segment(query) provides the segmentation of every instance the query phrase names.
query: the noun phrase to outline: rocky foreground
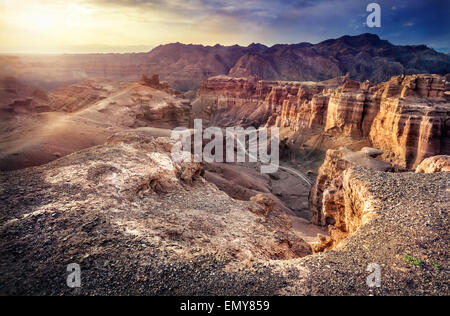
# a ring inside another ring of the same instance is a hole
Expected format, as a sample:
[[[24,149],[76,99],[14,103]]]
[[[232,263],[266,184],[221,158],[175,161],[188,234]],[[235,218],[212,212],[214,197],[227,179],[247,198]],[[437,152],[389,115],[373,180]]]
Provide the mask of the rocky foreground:
[[[392,174],[353,167],[344,172],[343,188],[346,211],[365,217],[370,214],[364,225],[346,238],[335,250],[312,255],[312,247],[293,233],[289,218],[269,199],[261,195],[249,201],[235,200],[204,179],[202,166],[198,164],[175,164],[170,157],[171,142],[166,138],[154,138],[143,132],[126,132],[114,136],[104,145],[81,151],[42,166],[0,174],[2,209],[0,223],[0,294],[79,294],[220,295],[337,294],[341,295],[384,294],[392,295],[409,294],[448,295],[448,211],[450,204],[448,197],[449,173],[420,174],[412,173]],[[82,270],[82,287],[74,290],[66,286],[67,264],[78,263]],[[382,284],[380,288],[371,288],[366,285],[367,265],[371,263],[379,264],[382,270]]]
[[[134,132],[115,136],[105,145],[78,152],[44,166],[1,174],[0,194],[2,201],[0,267],[1,272],[0,291],[4,294],[50,294],[71,293],[65,285],[64,276],[65,267],[72,262],[80,264],[84,271],[82,294],[218,294],[222,291],[242,294],[258,274],[248,275],[244,267],[258,260],[281,260],[301,257],[312,253],[311,246],[293,234],[291,220],[267,198],[255,196],[254,202],[236,201],[201,177],[204,172],[200,164],[175,164],[170,157],[171,142],[166,138],[155,138]],[[263,284],[255,285],[261,293],[269,293]],[[232,262],[241,264],[233,268]]]

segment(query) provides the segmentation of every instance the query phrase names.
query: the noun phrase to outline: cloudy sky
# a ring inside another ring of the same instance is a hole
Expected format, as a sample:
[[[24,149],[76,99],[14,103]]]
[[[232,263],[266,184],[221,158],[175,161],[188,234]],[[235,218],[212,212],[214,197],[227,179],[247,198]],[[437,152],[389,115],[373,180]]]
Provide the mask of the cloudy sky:
[[[0,52],[46,53],[61,52],[118,52],[147,51],[160,44],[177,42],[213,45],[219,43],[225,45],[246,45],[255,42],[271,45],[278,43],[320,42],[326,39],[369,32],[377,34],[395,44],[426,44],[440,51],[450,52],[450,0],[381,0],[375,1],[353,0],[22,0],[0,0]],[[381,28],[370,28],[365,25],[368,14],[366,7],[371,1],[381,4]]]

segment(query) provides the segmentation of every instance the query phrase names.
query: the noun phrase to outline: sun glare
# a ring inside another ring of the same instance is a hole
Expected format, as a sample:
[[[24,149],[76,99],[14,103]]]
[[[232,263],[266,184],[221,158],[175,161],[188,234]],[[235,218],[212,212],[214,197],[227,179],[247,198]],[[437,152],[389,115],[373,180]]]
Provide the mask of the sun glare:
[[[64,18],[58,11],[51,7],[45,6],[31,5],[23,6],[21,10],[11,6],[9,11],[6,17],[11,25],[16,25],[25,30],[33,32],[41,32],[48,31],[55,28],[59,27]]]
[[[31,28],[37,30],[47,30],[51,28],[56,25],[56,20],[51,14],[44,12],[40,11],[42,12],[30,12],[26,14],[24,18],[28,23],[29,28]]]
[[[12,24],[21,26],[21,27],[30,31],[41,32],[45,31],[60,30],[67,27],[74,28],[82,26],[86,17],[95,11],[95,10],[85,8],[77,4],[72,3],[65,6],[56,6],[58,7],[32,5],[23,7],[23,10],[11,10],[9,13],[8,19]]]

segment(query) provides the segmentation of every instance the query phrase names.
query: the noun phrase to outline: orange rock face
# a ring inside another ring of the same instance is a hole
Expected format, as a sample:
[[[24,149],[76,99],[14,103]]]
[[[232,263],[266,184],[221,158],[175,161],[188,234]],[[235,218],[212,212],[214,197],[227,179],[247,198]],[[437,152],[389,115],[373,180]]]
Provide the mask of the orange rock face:
[[[446,172],[450,172],[450,156],[446,155],[439,155],[441,156],[436,156],[425,159],[416,169],[416,173],[427,173]]]
[[[378,114],[375,118],[370,131],[370,138],[374,146],[384,150],[387,155],[383,158],[407,168],[414,168],[425,158],[439,154],[445,154],[450,152],[450,137],[449,133],[450,127],[450,106],[449,99],[445,97],[446,82],[444,78],[436,75],[416,75],[404,77],[394,77],[388,82],[382,85],[383,93]]]
[[[314,224],[322,226],[328,226],[330,238],[324,238],[321,244],[314,250],[319,251],[326,249],[332,248],[342,240],[359,228],[363,220],[362,215],[354,214],[348,211],[350,208],[346,207],[346,195],[349,190],[344,188],[345,184],[345,172],[354,166],[363,167],[367,169],[382,171],[392,171],[392,165],[374,158],[382,154],[382,151],[371,148],[364,148],[357,153],[345,148],[337,150],[328,150],[326,156],[324,163],[319,170],[319,174],[310,192],[309,200],[311,215],[311,220]]]
[[[329,100],[329,96],[321,94],[325,90],[325,86],[321,84],[311,83],[304,83],[299,86],[298,91],[294,96],[288,96],[283,103],[281,112],[277,120],[276,125],[283,127],[292,126],[296,130],[303,128],[313,129],[322,128],[325,119],[324,115],[326,112],[326,106]]]
[[[277,105],[284,96],[276,93],[272,93],[274,82],[259,81],[257,77],[243,78],[233,78],[225,76],[218,76],[205,81],[198,92],[197,99],[192,103],[194,117],[207,120],[211,125],[228,126],[238,125],[245,126],[253,125],[258,126],[263,125],[274,111],[272,107]]]
[[[357,139],[368,138],[374,147],[383,150],[385,160],[405,168],[413,169],[425,158],[440,154],[450,153],[450,136],[448,132],[450,119],[449,86],[445,78],[437,75],[394,76],[390,81],[373,86],[367,81],[363,83],[357,82],[344,77],[317,83],[304,82],[258,81],[255,77],[248,79],[221,76],[212,78],[204,82],[194,103],[194,116],[209,119],[211,124],[232,125],[276,126],[302,133],[326,133],[333,136],[345,136]]]

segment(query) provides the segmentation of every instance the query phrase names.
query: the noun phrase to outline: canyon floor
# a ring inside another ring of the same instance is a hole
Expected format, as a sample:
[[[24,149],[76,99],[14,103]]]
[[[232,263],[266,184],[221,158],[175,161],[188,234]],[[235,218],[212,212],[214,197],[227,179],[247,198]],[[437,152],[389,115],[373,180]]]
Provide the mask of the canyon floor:
[[[47,93],[25,86],[10,78],[3,80],[0,128],[0,295],[41,295],[449,295],[448,219],[450,170],[448,125],[450,121],[449,82],[438,75],[413,75],[393,78],[382,84],[359,83],[344,77],[319,83],[303,82],[259,81],[254,78],[213,77],[204,82],[194,97],[173,90],[156,76],[132,83],[101,79],[91,79]],[[175,162],[170,154],[175,143],[170,137],[172,128],[191,127],[194,116],[224,128],[230,126],[280,127],[280,170],[270,175],[260,173],[259,164]],[[67,265],[80,264],[82,285],[74,290],[66,285]],[[379,286],[367,283],[376,266],[381,273]]]

